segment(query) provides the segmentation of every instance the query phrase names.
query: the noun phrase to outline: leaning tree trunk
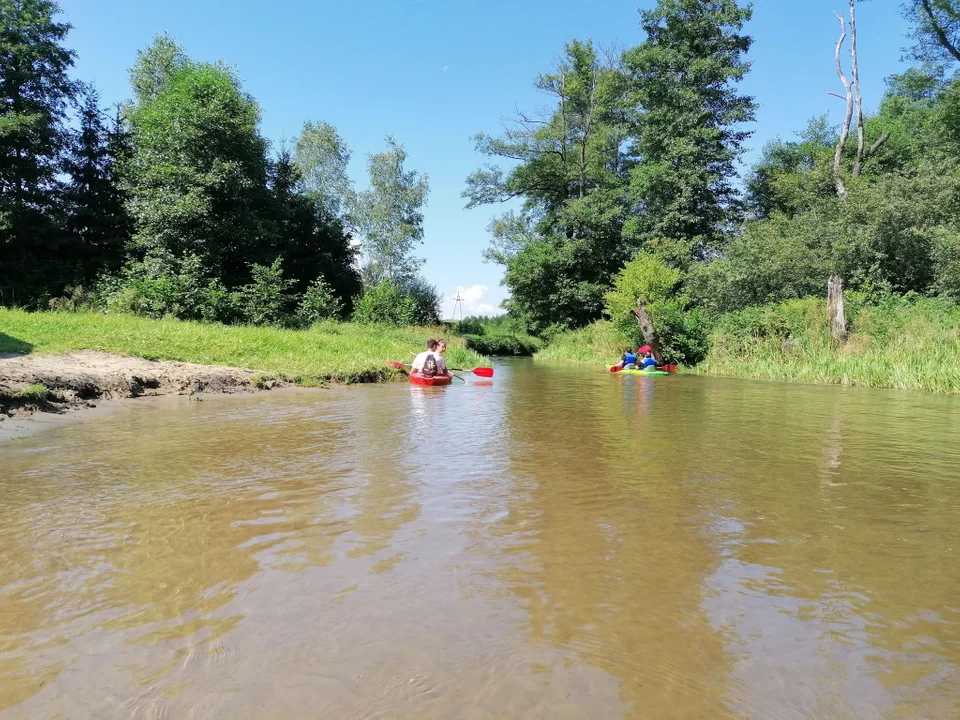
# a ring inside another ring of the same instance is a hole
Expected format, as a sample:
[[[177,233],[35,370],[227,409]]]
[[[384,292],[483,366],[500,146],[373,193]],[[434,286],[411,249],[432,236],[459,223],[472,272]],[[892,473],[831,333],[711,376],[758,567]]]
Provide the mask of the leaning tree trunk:
[[[658,338],[656,334],[655,330],[643,303],[638,300],[636,310],[631,310],[631,314],[637,319],[644,337],[646,344],[650,346],[651,351],[658,366],[663,365],[663,359]]]
[[[830,277],[828,283],[828,311],[831,334],[834,339],[841,342],[845,340],[847,336],[847,324],[845,312],[843,293],[843,282],[841,277],[835,275]]]

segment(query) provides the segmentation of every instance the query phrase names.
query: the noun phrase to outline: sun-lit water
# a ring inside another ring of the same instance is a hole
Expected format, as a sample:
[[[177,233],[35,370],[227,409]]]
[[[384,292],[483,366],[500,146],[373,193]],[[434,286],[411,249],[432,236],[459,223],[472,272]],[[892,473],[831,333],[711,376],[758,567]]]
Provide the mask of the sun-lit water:
[[[142,400],[95,418],[0,445],[0,718],[960,718],[960,398],[688,377],[630,378],[516,362],[498,367],[496,382],[433,389],[394,385],[218,398]]]

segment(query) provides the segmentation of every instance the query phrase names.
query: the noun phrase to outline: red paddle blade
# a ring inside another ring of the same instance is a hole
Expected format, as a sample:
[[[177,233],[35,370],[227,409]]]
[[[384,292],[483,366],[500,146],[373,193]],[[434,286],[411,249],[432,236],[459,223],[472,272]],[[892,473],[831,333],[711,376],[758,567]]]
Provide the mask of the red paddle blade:
[[[623,369],[618,366],[610,366],[609,371],[611,373],[616,373],[621,371]]]
[[[477,376],[480,377],[492,378],[494,375],[494,368],[476,368],[471,371]]]

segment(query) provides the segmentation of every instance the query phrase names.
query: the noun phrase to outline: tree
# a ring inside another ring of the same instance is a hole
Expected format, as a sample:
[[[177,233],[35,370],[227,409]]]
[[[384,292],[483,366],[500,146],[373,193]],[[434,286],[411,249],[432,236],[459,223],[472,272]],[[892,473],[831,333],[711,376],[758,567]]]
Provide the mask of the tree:
[[[905,15],[914,25],[911,35],[915,45],[910,50],[911,55],[915,60],[924,61],[943,62],[960,61],[960,0],[907,0],[903,6]]]
[[[508,171],[493,163],[469,176],[464,194],[469,207],[523,198],[522,212],[505,214],[491,223],[492,242],[486,258],[506,267],[504,282],[511,291],[510,308],[536,333],[552,327],[577,327],[600,316],[603,296],[611,277],[631,254],[631,248],[623,243],[622,230],[627,217],[626,190],[629,175],[622,148],[626,136],[622,113],[623,79],[615,59],[600,55],[590,42],[575,41],[567,45],[554,70],[536,77],[535,87],[551,98],[551,108],[537,116],[519,112],[503,137],[476,136],[478,151],[492,158],[512,163]]]
[[[270,220],[271,200],[267,185],[267,144],[259,133],[260,111],[254,100],[242,91],[234,75],[223,66],[186,62],[165,81],[161,90],[137,103],[129,113],[135,150],[126,178],[130,210],[138,225],[134,243],[141,250],[163,250],[178,257],[195,253],[214,276],[231,288],[248,280],[250,262],[271,263],[275,257],[264,257],[261,250],[275,241]],[[138,65],[131,74],[135,80],[141,70]],[[141,58],[153,56],[149,50]]]
[[[129,151],[125,132],[118,118],[112,130],[107,129],[96,90],[89,86],[83,88],[78,131],[73,139],[71,152],[63,168],[71,177],[64,191],[64,202],[67,216],[66,223],[73,249],[70,254],[79,262],[83,282],[90,282],[103,270],[115,271],[120,266],[132,229],[124,204],[125,198],[120,186],[118,175],[118,163],[124,160]]]
[[[735,183],[737,159],[743,154],[745,141],[752,134],[744,126],[755,118],[755,101],[739,92],[737,86],[751,67],[745,58],[753,40],[741,31],[753,13],[749,7],[740,7],[735,0],[659,0],[655,9],[641,11],[641,25],[647,36],[646,42],[624,53],[624,67],[627,74],[632,143],[629,152],[633,162],[630,190],[631,218],[624,233],[641,241],[662,237],[688,245],[692,257],[704,257],[720,247],[739,217],[740,205]]]
[[[412,254],[423,239],[423,210],[429,190],[428,177],[416,171],[404,169],[407,154],[403,147],[390,135],[386,139],[387,150],[368,157],[369,189],[358,194],[353,213],[357,227],[362,237],[364,258],[364,276],[369,285],[375,285],[385,278],[401,285],[415,277],[422,262]]]
[[[353,205],[354,195],[353,185],[346,170],[352,153],[346,143],[331,124],[306,122],[295,144],[294,163],[304,180],[306,190],[330,217],[347,222],[347,210]]]
[[[284,150],[270,168],[270,186],[274,207],[273,216],[276,226],[275,241],[257,253],[264,263],[270,256],[282,258],[296,293],[306,292],[322,277],[337,300],[339,307],[347,313],[351,311],[355,297],[361,293],[362,285],[356,264],[357,250],[340,219],[327,211],[317,196],[307,190],[297,167],[289,153]]]
[[[70,281],[70,268],[59,262],[59,249],[64,241],[58,197],[58,176],[69,137],[63,125],[66,109],[76,94],[76,84],[67,76],[75,55],[62,46],[71,25],[53,20],[60,9],[52,0],[0,0],[0,170],[0,303],[35,304]]]
[[[810,207],[811,203],[836,193],[831,167],[833,148],[837,132],[828,122],[826,115],[811,120],[805,130],[797,134],[799,139],[792,141],[784,141],[778,138],[765,146],[760,158],[746,178],[746,206],[755,218],[766,219],[776,213],[782,213],[792,216]]]
[[[172,77],[181,70],[191,64],[189,59],[182,47],[168,33],[155,36],[152,44],[145,50],[138,51],[136,61],[130,72],[130,79],[135,103],[142,104],[155,99],[166,89]]]

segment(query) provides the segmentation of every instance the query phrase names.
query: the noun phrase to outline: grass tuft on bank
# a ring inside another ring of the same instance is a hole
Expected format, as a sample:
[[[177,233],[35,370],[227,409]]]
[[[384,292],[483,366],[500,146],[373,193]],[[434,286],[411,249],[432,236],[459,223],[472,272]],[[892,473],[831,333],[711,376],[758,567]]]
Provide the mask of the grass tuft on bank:
[[[234,326],[173,320],[155,320],[120,314],[49,312],[34,313],[0,308],[0,352],[17,353],[27,351],[44,354],[60,354],[78,350],[92,350],[159,360],[168,360],[235,367],[258,371],[264,378],[277,378],[307,386],[319,386],[331,382],[369,382],[388,378],[393,372],[384,364],[388,361],[409,362],[412,356],[394,345],[419,352],[427,337],[441,335],[443,331],[433,328],[409,328],[329,322],[319,323],[308,330],[290,330],[270,327]],[[482,356],[468,349],[463,339],[447,335],[448,347],[446,357],[449,367],[471,367],[490,365]]]
[[[545,347],[535,354],[535,360],[549,362],[596,364],[607,366],[618,362],[624,351],[630,344],[630,340],[624,337],[616,328],[612,322],[601,320],[580,329],[560,333]]]

